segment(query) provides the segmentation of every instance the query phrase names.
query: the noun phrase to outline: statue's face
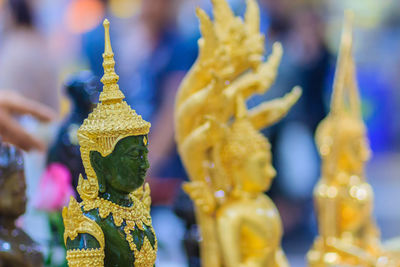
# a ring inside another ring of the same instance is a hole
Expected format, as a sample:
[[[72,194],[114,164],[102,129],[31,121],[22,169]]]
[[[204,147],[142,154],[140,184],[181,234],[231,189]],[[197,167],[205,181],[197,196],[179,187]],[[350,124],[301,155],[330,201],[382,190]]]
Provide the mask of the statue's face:
[[[113,151],[110,155],[96,159],[92,158],[92,161],[96,160],[101,162],[93,164],[98,177],[103,176],[99,181],[106,182],[106,186],[111,186],[112,188],[125,193],[129,193],[143,185],[147,169],[149,168],[149,165],[147,157],[148,152],[147,145],[147,136],[142,135],[140,136],[131,136],[121,139],[116,145]]]
[[[340,118],[338,121],[332,121],[332,119],[325,119],[318,128],[317,133],[317,141],[321,155],[325,163],[332,166],[332,171],[345,171],[351,173],[362,173],[364,168],[365,162],[369,160],[371,153],[368,141],[366,137],[366,130],[364,125],[361,120],[349,116]]]
[[[346,128],[341,128],[346,130],[339,134],[341,147],[339,158],[339,165],[341,169],[347,170],[351,172],[362,172],[365,163],[370,157],[370,151],[368,142],[365,136],[365,131],[363,125],[359,123],[354,122],[353,126]]]
[[[0,215],[6,217],[12,217],[17,218],[25,212],[26,204],[26,196],[25,192],[26,186],[24,174],[23,170],[19,170],[14,172],[4,179],[2,184],[0,186]]]
[[[272,180],[275,176],[276,172],[272,165],[271,160],[271,153],[269,149],[266,151],[259,151],[255,153],[250,155],[245,161],[241,169],[243,170],[239,172],[241,177],[242,185],[243,190],[256,193],[261,192],[268,190],[271,184]]]

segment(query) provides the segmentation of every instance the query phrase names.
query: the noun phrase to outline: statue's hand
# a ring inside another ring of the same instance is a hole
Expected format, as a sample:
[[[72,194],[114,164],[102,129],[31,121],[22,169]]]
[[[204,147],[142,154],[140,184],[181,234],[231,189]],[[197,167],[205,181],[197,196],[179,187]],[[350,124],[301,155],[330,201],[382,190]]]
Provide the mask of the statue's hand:
[[[282,45],[279,43],[274,43],[272,50],[272,52],[267,61],[263,63],[257,68],[256,73],[256,78],[258,83],[258,87],[257,92],[262,94],[263,92],[264,94],[267,89],[269,89],[274,82],[277,74],[277,70],[279,66],[282,56],[283,52]]]
[[[209,123],[209,127],[207,135],[208,140],[210,140],[212,144],[214,144],[218,142],[221,142],[221,138],[222,140],[226,134],[227,130],[225,125],[217,120],[218,119],[213,116],[205,116],[206,121]]]
[[[202,181],[191,181],[193,182],[188,182],[183,184],[183,188],[184,190],[190,197],[198,208],[205,213],[210,215],[214,212],[216,207],[216,203],[213,195],[210,189],[206,183]]]
[[[300,87],[294,87],[292,91],[284,96],[284,97],[265,102],[249,110],[248,115],[251,122],[256,129],[261,129],[271,125],[275,123],[284,117],[289,111],[293,105],[297,102],[301,95],[302,91]]]

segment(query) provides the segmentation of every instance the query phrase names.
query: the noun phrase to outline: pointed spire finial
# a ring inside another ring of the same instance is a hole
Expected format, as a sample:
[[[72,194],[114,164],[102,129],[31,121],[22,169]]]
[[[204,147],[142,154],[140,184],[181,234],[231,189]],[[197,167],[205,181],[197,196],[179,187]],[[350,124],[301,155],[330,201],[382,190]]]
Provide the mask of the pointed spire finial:
[[[104,53],[107,54],[113,54],[110,38],[110,34],[109,31],[110,27],[110,23],[107,18],[103,22],[103,24],[105,32],[105,44]]]
[[[349,82],[353,79],[351,71],[351,65],[353,64],[352,51],[352,26],[353,22],[354,14],[351,10],[346,10],[344,13],[344,21],[339,52],[336,69],[335,77],[331,102],[331,113],[335,114],[339,114],[345,111],[345,96],[348,95],[348,89]]]
[[[111,44],[110,37],[110,31],[109,33],[110,23],[106,18],[103,23],[104,28],[105,32],[105,44],[103,56],[103,64],[104,74],[100,81],[103,83],[103,91],[100,95],[100,102],[107,102],[112,101],[110,102],[121,101],[125,98],[124,94],[121,92],[117,83],[120,77],[115,73],[114,65],[115,67],[114,55]]]
[[[256,1],[254,0],[247,0],[247,6],[245,16],[245,21],[247,28],[251,34],[259,34],[260,30],[260,12],[259,7]]]

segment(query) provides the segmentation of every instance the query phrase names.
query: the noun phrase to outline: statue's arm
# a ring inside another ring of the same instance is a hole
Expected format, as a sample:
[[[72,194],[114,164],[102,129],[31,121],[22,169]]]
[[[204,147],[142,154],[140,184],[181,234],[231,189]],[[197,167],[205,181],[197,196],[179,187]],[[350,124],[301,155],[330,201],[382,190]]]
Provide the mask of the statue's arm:
[[[194,118],[199,117],[203,117],[199,113],[204,106],[213,88],[213,84],[210,84],[201,90],[195,93],[190,96],[183,102],[177,108],[175,113],[176,131],[176,138],[178,143],[182,142],[184,138],[188,135],[193,128],[194,122],[195,124]]]
[[[101,267],[104,266],[104,249],[105,243],[103,231],[97,223],[83,214],[82,210],[78,202],[71,196],[69,206],[64,208],[62,213],[65,227],[64,240],[67,250],[67,259],[69,267],[93,266],[97,266]]]
[[[241,266],[241,262],[240,258],[241,256],[240,246],[241,242],[240,237],[240,220],[238,216],[234,216],[232,213],[231,216],[227,216],[227,214],[218,214],[217,217],[217,224],[219,240],[220,240],[222,257],[224,260],[226,267],[234,267]]]
[[[279,247],[279,248],[275,253],[274,257],[275,257],[276,266],[283,267],[288,267],[290,266],[286,257],[281,247]]]
[[[301,90],[299,87],[295,87],[292,91],[281,98],[276,99],[271,101],[265,102],[251,109],[248,114],[250,120],[256,129],[262,129],[271,125],[277,122],[283,118],[297,101],[301,95]]]
[[[331,178],[322,177],[316,186],[314,193],[314,199],[317,212],[317,218],[318,224],[319,234],[324,240],[338,235],[338,231],[337,226],[335,223],[339,215],[339,211],[338,209],[340,206],[337,198],[328,197],[329,192],[336,192],[337,188],[334,186],[327,184],[326,180]]]
[[[350,243],[337,238],[330,238],[327,242],[327,246],[336,251],[342,254],[343,254],[357,258],[363,266],[371,266],[371,267],[376,265],[376,260],[377,260],[374,256],[362,249]]]
[[[205,154],[210,145],[210,142],[207,137],[211,126],[211,123],[208,121],[197,128],[188,135],[179,147],[180,152],[184,165],[192,180],[203,180],[205,176],[204,162],[206,158]]]
[[[235,99],[237,95],[241,95],[245,98],[247,98],[255,93],[263,94],[269,89],[274,82],[276,78],[278,66],[279,66],[283,52],[281,44],[275,43],[273,46],[272,52],[267,61],[259,66],[254,72],[248,72],[240,76],[236,79],[224,90],[224,94],[227,99]]]
[[[380,232],[375,220],[372,214],[370,214],[370,215],[365,223],[365,227],[366,237],[367,237],[369,246],[374,247],[380,247],[381,245],[380,236]],[[366,202],[366,205],[369,205],[369,208],[372,209],[371,204],[372,206],[373,200],[373,192],[372,188],[369,184],[365,183],[364,184],[364,188],[368,193],[369,197],[369,201]]]
[[[186,192],[200,209],[207,214],[211,215],[215,211],[216,205],[216,198],[215,200],[212,181],[206,181],[204,177],[207,177],[207,168],[205,167],[207,159],[207,151],[212,143],[221,137],[223,130],[218,127],[212,118],[208,118],[208,121],[197,128],[187,137],[180,147],[180,153],[186,169],[190,176],[191,182],[184,184],[183,188]],[[212,139],[209,135],[213,135]]]
[[[202,9],[197,9],[196,12],[200,22],[200,29],[202,36],[198,43],[199,45],[199,56],[184,79],[178,91],[177,98],[177,106],[178,106],[194,93],[208,85],[212,79],[211,70],[216,60],[218,60],[217,56],[216,51],[218,47],[218,39],[214,30],[214,27],[212,22],[206,13]]]
[[[67,238],[66,247],[67,250],[73,250],[80,249],[78,250],[96,249],[100,249],[100,245],[96,238],[93,236],[89,234],[85,233],[81,233],[74,239]]]
[[[270,217],[247,215],[242,218],[242,223],[246,225],[251,228],[252,232],[256,234],[258,237],[263,238],[265,242],[265,246],[263,249],[265,253],[256,254],[248,258],[246,266],[264,266],[267,262],[274,263],[273,266],[282,267],[288,267],[289,264],[280,244],[282,235],[282,227],[279,215],[280,214],[276,211],[275,215],[270,214]]]
[[[373,247],[378,247],[380,246],[380,242],[379,235],[380,237],[380,232],[373,217],[371,216],[368,221],[366,227],[367,227],[366,232],[366,233],[368,240],[369,245]]]

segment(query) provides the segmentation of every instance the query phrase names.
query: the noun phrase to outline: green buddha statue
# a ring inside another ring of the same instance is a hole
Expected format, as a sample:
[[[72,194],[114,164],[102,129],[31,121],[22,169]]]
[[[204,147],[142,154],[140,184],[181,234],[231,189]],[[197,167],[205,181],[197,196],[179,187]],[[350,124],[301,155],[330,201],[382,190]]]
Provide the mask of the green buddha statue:
[[[82,200],[80,204],[72,197],[68,208],[63,209],[63,216],[65,228],[64,239],[67,250],[67,260],[70,267],[95,266],[128,266],[145,267],[154,266],[157,249],[157,240],[151,224],[150,209],[150,190],[148,184],[143,187],[145,175],[149,165],[147,158],[148,133],[151,124],[145,121],[124,101],[124,95],[119,89],[117,82],[119,77],[114,70],[114,55],[112,51],[109,34],[109,22],[105,19],[105,51],[103,55],[104,75],[101,80],[104,85],[100,98],[100,102],[78,130],[78,137],[81,148],[81,155],[86,174],[85,178],[80,176],[77,189]]]
[[[26,196],[25,192],[26,186],[23,165],[22,153],[14,147],[7,147],[0,144],[0,267],[38,267],[43,266],[43,257],[40,250],[39,245],[34,242],[24,231],[16,226],[15,221],[25,212],[26,206]]]

